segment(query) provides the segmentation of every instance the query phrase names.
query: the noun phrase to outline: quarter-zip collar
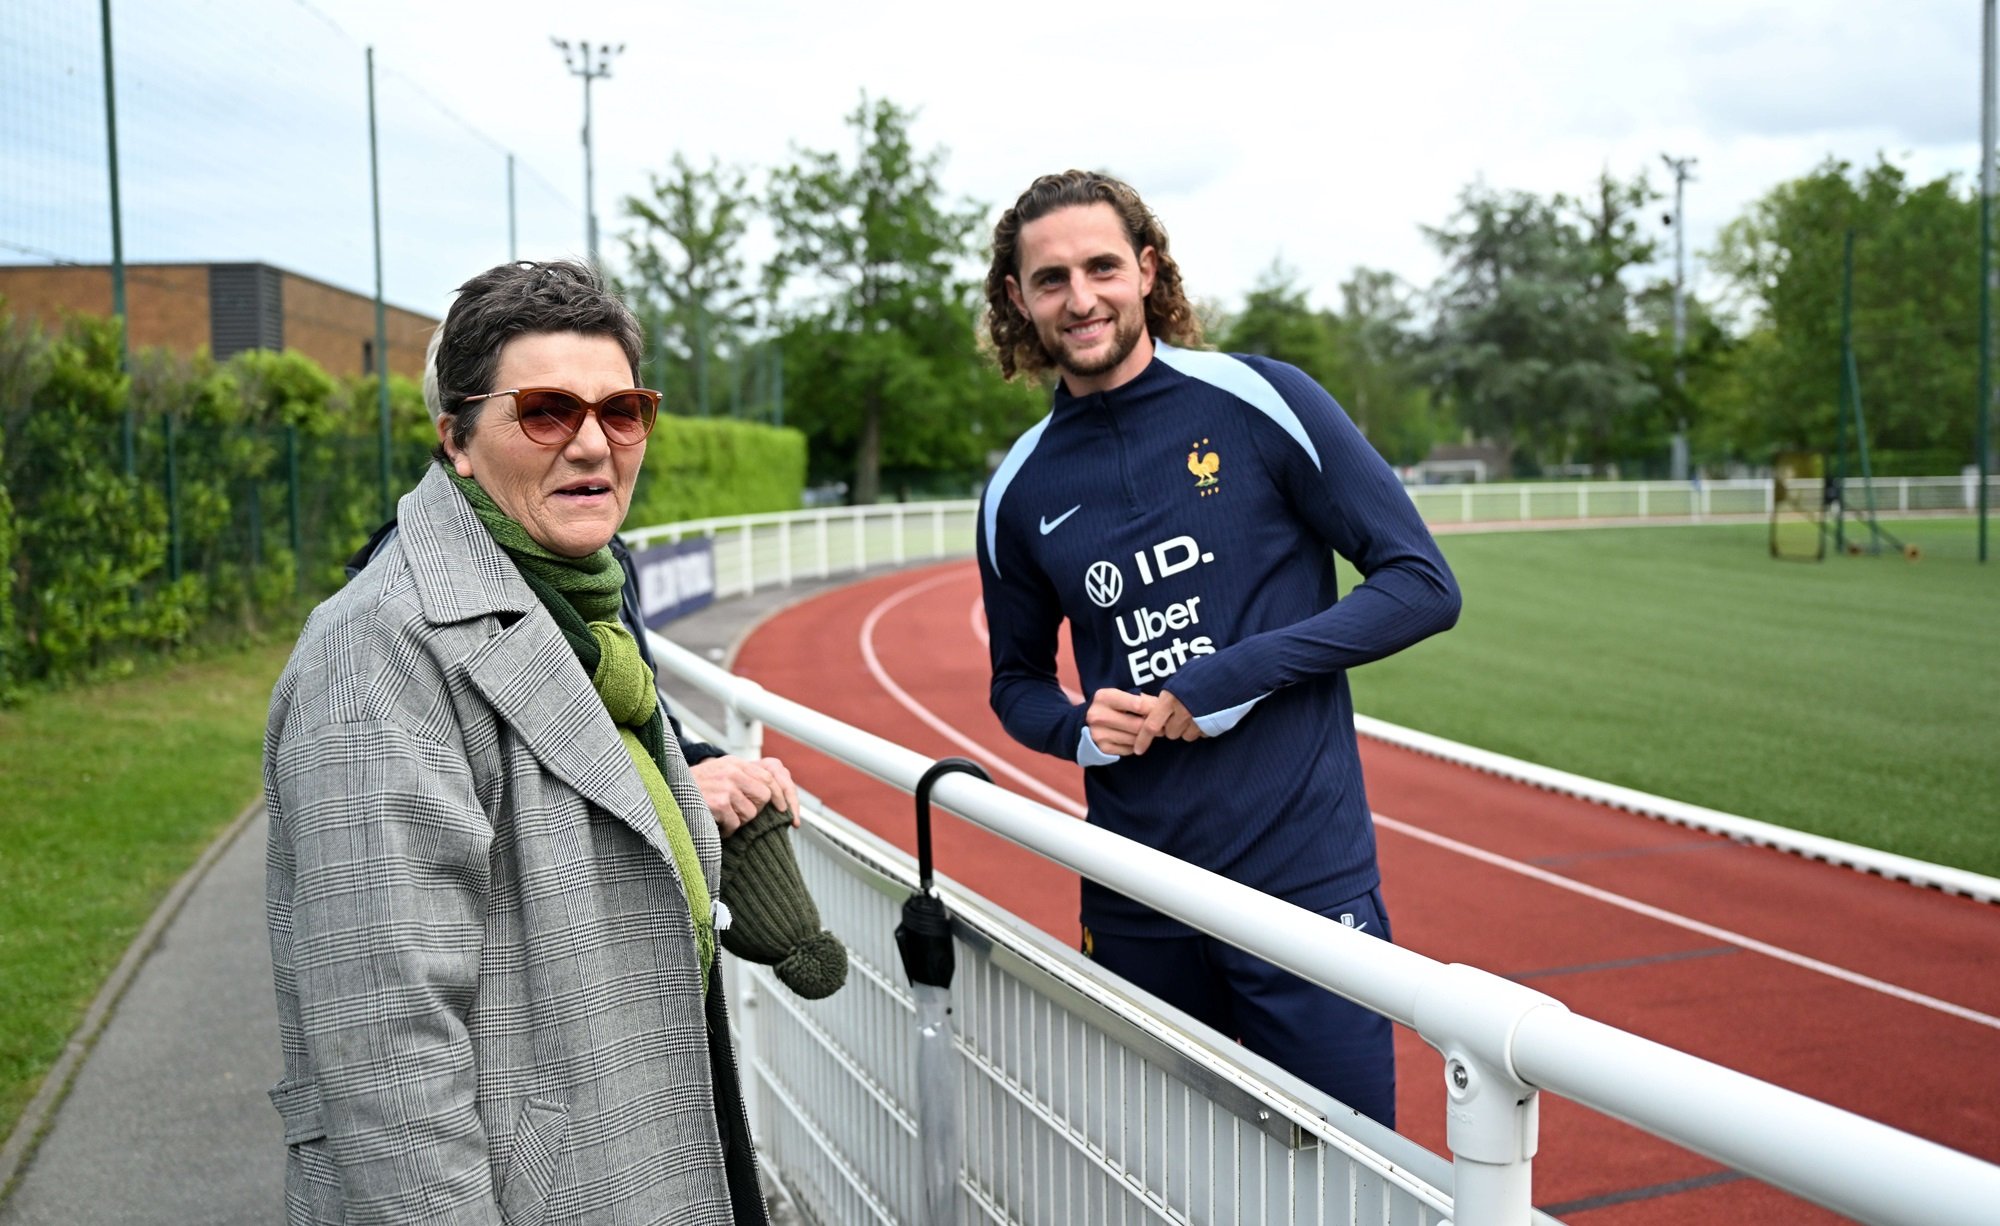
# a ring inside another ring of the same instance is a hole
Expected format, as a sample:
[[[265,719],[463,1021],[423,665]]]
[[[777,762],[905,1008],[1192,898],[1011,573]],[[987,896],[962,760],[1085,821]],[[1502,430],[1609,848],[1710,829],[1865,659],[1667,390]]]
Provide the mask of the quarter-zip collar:
[[[1133,452],[1146,430],[1140,406],[1161,402],[1180,381],[1177,372],[1160,358],[1163,346],[1155,341],[1153,358],[1137,376],[1114,388],[1081,396],[1072,395],[1060,379],[1054,389],[1051,424],[1071,423],[1093,439],[1101,437],[1116,456],[1119,498],[1125,517],[1138,517],[1143,507],[1135,477],[1135,458]]]
[[[1155,340],[1153,358],[1137,376],[1118,387],[1081,396],[1072,395],[1060,377],[1055,385],[1052,402],[1052,413],[1058,420],[1073,414],[1095,411],[1117,412],[1163,391],[1173,383],[1175,376],[1173,369],[1161,360],[1160,352],[1164,345]]]

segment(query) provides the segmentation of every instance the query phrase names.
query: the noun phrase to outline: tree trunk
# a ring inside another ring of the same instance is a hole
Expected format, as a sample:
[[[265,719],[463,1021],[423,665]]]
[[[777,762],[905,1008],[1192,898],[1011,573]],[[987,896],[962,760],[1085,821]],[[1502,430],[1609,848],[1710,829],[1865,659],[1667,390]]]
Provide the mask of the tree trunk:
[[[855,456],[855,483],[852,501],[854,505],[872,505],[878,501],[880,492],[880,429],[881,407],[879,392],[871,391],[864,404],[862,426]]]

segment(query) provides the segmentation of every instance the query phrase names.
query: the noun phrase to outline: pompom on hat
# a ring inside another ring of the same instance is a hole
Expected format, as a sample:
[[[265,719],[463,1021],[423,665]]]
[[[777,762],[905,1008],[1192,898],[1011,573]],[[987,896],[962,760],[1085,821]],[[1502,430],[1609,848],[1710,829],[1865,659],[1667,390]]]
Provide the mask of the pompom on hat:
[[[818,909],[800,874],[790,840],[791,816],[769,804],[722,842],[721,899],[728,908],[729,924],[718,933],[723,947],[738,958],[774,967],[779,980],[803,998],[822,999],[837,991],[847,981],[848,953],[839,938],[822,926]]]

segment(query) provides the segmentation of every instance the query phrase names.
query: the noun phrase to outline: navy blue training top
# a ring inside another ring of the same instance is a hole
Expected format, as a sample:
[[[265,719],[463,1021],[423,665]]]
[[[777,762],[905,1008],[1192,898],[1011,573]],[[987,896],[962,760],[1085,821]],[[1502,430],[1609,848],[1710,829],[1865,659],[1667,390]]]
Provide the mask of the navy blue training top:
[[[1018,439],[989,484],[982,501],[977,541],[992,660],[991,704],[1009,733],[1029,747],[1080,763],[1091,822],[1310,909],[1324,909],[1373,889],[1379,882],[1345,669],[1383,657],[1454,624],[1461,604],[1456,584],[1407,493],[1332,398],[1299,369],[1267,358],[1178,349],[1156,341],[1154,360],[1132,381],[1106,392],[1073,397],[1058,383],[1052,413]],[[1084,725],[1088,696],[1101,688],[1176,695],[1207,736],[1194,742],[1156,741],[1144,756],[1113,757],[1098,750]],[[1186,933],[1186,927],[1087,879],[1083,882],[1082,921],[1094,930],[1130,934]],[[1067,618],[1085,702],[1074,702],[1056,682],[1057,632]],[[1337,592],[1333,552],[1347,558],[1366,579],[1342,600]]]

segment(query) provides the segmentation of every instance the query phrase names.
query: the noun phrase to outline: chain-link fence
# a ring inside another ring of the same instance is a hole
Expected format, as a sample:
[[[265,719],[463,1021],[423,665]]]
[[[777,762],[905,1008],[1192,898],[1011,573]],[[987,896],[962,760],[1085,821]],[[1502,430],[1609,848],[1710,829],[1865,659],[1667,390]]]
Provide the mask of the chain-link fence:
[[[373,294],[375,273],[370,181],[369,51],[317,10],[303,4],[91,4],[65,0],[10,0],[0,28],[0,163],[0,263],[16,265],[109,264],[113,258],[111,125],[114,121],[123,258],[128,264],[261,262],[364,295]],[[394,49],[378,49],[373,56],[374,126],[380,171],[383,293],[388,302],[432,314],[468,272],[505,260],[574,254],[585,247],[580,205],[549,182],[556,168],[533,167],[440,103],[400,67]]]
[[[582,210],[538,169],[437,101],[388,49],[368,49],[311,4],[142,3],[9,0],[0,30],[0,333],[0,653],[0,696],[24,684],[88,673],[124,657],[246,627],[281,624],[339,583],[341,563],[417,478],[431,434],[412,382],[392,376],[391,429],[384,440],[375,368],[415,375],[433,315],[466,274],[507,259],[575,255],[584,245]],[[223,313],[263,294],[280,304],[225,345]],[[130,354],[117,331],[91,319],[115,313],[113,268],[122,272]],[[387,323],[385,351],[373,316],[378,270]]]

